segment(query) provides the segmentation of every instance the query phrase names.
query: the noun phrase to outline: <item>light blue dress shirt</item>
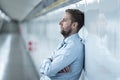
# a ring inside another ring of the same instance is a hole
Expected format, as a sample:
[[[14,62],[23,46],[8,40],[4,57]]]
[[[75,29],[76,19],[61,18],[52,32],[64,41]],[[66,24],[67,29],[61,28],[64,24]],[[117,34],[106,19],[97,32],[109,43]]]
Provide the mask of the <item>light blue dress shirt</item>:
[[[79,76],[80,77],[83,66],[84,54],[84,46],[82,42],[82,40],[79,36],[77,32],[76,34],[74,34],[64,39],[64,40],[60,46],[58,46],[58,47],[49,58],[43,61],[40,68],[40,73],[42,73],[46,75],[52,79],[50,80],[79,80]],[[68,66],[70,67],[70,71],[65,73],[57,73],[66,67]]]

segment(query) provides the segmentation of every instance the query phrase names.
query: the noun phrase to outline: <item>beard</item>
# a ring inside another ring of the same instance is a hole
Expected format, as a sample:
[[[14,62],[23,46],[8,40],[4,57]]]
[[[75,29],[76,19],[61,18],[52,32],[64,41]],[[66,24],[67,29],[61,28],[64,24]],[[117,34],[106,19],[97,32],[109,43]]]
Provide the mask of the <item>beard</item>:
[[[69,36],[72,31],[72,29],[67,30],[69,31],[61,30],[61,33],[65,38]]]

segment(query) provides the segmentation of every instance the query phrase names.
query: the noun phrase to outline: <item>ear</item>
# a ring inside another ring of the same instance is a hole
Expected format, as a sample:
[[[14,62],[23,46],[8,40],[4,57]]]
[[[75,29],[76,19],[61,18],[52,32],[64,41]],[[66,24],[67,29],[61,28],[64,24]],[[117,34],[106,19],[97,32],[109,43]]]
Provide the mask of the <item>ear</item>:
[[[73,22],[72,27],[76,29],[77,29],[78,23],[77,22]]]

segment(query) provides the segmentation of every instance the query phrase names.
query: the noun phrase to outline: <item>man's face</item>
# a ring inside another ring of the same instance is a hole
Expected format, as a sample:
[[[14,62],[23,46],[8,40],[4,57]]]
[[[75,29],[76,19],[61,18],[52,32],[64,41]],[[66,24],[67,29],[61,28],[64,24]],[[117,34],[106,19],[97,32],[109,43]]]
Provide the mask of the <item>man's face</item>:
[[[61,29],[61,34],[64,36],[69,36],[69,35],[72,31],[72,22],[70,13],[67,13],[67,11],[63,18],[60,22],[59,24]]]

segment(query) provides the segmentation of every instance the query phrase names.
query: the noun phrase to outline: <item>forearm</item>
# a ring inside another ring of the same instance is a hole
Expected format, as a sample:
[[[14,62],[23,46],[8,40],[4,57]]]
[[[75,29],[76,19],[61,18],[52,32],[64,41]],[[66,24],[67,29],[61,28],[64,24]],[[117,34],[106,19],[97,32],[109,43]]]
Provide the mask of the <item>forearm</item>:
[[[48,58],[46,59],[41,63],[40,68],[40,74],[45,74],[46,75],[47,74],[47,70],[48,70],[51,63],[51,60]]]

